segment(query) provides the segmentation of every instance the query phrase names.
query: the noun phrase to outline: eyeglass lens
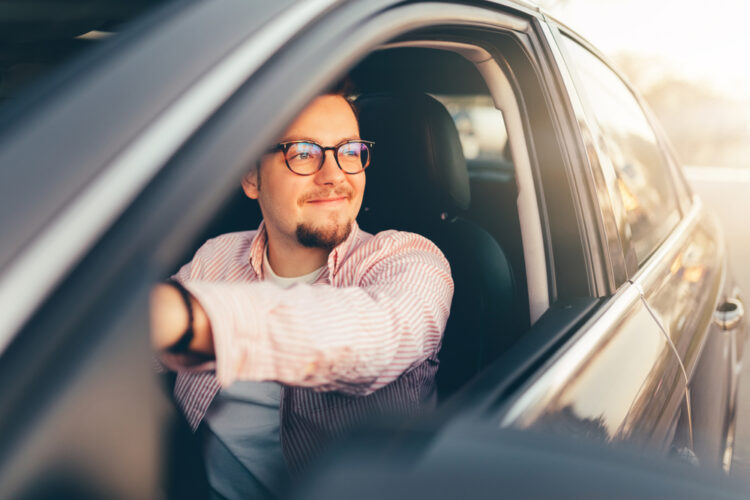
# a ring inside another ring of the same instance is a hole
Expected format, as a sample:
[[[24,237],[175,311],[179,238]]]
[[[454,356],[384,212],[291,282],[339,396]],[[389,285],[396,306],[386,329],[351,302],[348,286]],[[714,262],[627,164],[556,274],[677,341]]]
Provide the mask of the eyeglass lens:
[[[322,147],[309,141],[290,144],[285,155],[286,162],[293,171],[300,174],[311,174],[317,171],[322,165],[324,161],[324,153]],[[370,164],[370,151],[367,143],[354,141],[342,144],[335,151],[335,157],[342,170],[347,173],[357,173],[363,170]]]

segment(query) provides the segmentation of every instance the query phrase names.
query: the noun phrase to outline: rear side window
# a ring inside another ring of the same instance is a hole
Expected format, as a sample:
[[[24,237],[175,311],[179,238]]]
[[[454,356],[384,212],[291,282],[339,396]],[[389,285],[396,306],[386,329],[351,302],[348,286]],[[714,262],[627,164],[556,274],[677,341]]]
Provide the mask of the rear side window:
[[[512,166],[508,144],[508,138],[502,112],[496,108],[490,95],[432,95],[444,105],[451,115],[458,131],[464,154],[470,171],[497,170],[501,171],[506,170],[512,171]]]
[[[631,235],[631,242],[639,264],[645,260],[679,222],[680,214],[667,163],[656,137],[638,101],[618,76],[596,56],[573,40],[563,37],[565,47],[570,58],[571,70],[575,77],[575,83],[583,101],[586,114],[592,125],[596,124],[597,143],[602,152],[608,156],[616,178],[617,192],[609,194],[621,197]],[[611,168],[604,161],[603,168]]]

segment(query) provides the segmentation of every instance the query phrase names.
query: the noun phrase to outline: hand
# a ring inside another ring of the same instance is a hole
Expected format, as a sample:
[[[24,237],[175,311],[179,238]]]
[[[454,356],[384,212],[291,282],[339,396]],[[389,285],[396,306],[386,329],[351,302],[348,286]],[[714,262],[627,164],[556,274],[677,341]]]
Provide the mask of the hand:
[[[187,308],[180,292],[171,285],[157,284],[152,290],[150,300],[150,314],[151,340],[153,348],[157,351],[163,351],[176,343],[187,330],[189,319]],[[204,310],[198,301],[191,296],[191,304],[194,318],[193,323],[194,336],[189,346],[189,350],[211,355],[214,355],[213,339],[209,320]]]

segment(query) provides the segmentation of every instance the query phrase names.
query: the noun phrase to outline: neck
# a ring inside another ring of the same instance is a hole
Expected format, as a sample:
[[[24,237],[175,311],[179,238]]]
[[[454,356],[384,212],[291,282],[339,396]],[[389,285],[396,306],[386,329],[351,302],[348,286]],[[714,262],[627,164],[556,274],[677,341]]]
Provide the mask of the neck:
[[[270,265],[276,275],[283,277],[294,277],[303,276],[312,272],[326,265],[330,251],[326,249],[305,247],[296,242],[285,241],[281,238],[274,238],[271,233],[268,233],[268,257]]]

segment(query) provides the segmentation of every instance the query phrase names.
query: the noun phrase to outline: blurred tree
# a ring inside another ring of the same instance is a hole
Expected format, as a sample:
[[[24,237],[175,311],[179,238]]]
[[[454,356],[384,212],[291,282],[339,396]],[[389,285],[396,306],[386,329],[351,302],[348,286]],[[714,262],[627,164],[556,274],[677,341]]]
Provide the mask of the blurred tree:
[[[687,165],[744,167],[750,164],[750,120],[745,110],[749,105],[723,95],[709,86],[681,78],[678,70],[659,58],[620,53],[614,59],[617,66],[643,96],[665,130],[675,148],[682,163]]]

